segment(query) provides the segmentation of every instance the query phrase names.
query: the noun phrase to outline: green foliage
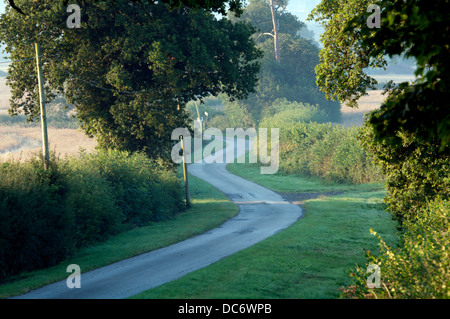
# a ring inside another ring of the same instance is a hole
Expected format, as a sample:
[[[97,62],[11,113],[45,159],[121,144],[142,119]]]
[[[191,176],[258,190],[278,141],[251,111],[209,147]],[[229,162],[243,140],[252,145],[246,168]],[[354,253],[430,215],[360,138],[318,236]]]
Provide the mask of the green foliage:
[[[248,109],[246,102],[242,101],[234,101],[232,102],[225,102],[224,112],[225,112],[228,122],[231,126],[228,127],[241,127],[245,128],[250,127],[255,127],[257,122],[257,116],[254,111],[254,109]]]
[[[401,54],[408,58],[416,59],[417,68],[415,74],[419,78],[411,85],[405,84],[399,87],[401,92],[394,92],[391,98],[387,100],[380,113],[375,114],[369,119],[374,127],[377,138],[388,139],[393,131],[404,131],[415,134],[416,138],[429,141],[435,138],[439,140],[441,150],[450,143],[450,110],[448,103],[450,96],[450,52],[448,45],[450,38],[448,31],[450,27],[448,16],[449,0],[438,0],[431,3],[417,0],[404,2],[398,1],[388,1],[383,5],[382,20],[382,29],[372,32],[366,29],[362,30],[363,45],[373,47],[373,55],[383,55],[395,56]],[[360,24],[362,20],[354,19],[350,27]]]
[[[379,239],[380,255],[376,256],[368,252],[366,268],[370,263],[379,265],[381,272],[381,287],[377,289],[369,289],[366,284],[368,274],[363,267],[356,267],[352,275],[354,279],[354,285],[347,292],[346,297],[369,298],[422,299],[450,299],[450,261],[448,248],[450,244],[449,228],[450,224],[450,201],[437,198],[429,203],[420,210],[420,216],[417,220],[405,222],[404,231],[401,236],[402,246],[390,248],[375,231],[371,232]]]
[[[291,111],[286,111],[264,120],[261,125],[268,128],[275,127],[280,128],[279,156],[280,167],[279,171],[285,173],[319,177],[325,180],[342,183],[352,183],[356,184],[378,182],[384,179],[380,170],[373,162],[372,158],[363,150],[358,137],[358,128],[345,128],[337,125],[316,123],[294,122],[290,116]]]
[[[0,282],[7,276],[21,271],[47,267],[61,260],[66,254],[68,217],[64,206],[59,199],[65,194],[67,187],[64,182],[64,178],[59,173],[55,162],[52,162],[48,171],[43,170],[42,161],[34,161],[24,164],[13,162],[1,163],[0,172]]]
[[[275,61],[274,42],[273,38],[267,35],[273,28],[270,9],[267,1],[261,0],[254,0],[249,3],[240,19],[231,19],[235,21],[244,21],[251,24],[261,31],[254,36],[259,48],[264,52],[259,75],[259,84],[254,94],[250,94],[247,99],[236,102],[225,110],[229,117],[240,119],[244,115],[245,123],[250,122],[249,126],[257,126],[260,120],[267,115],[277,99],[287,99],[288,101],[306,103],[314,105],[318,104],[320,109],[326,112],[329,121],[340,122],[340,104],[334,101],[327,101],[315,83],[315,72],[314,68],[319,62],[319,48],[311,41],[301,37],[298,33],[306,26],[296,16],[288,12],[282,4],[276,7],[275,14],[280,25],[278,35],[279,48],[281,59],[280,64]]]
[[[26,162],[9,161],[0,163],[0,281],[20,272],[38,269],[53,265],[67,257],[77,249],[106,239],[111,235],[132,227],[145,225],[150,222],[171,218],[183,207],[182,193],[179,180],[173,171],[166,171],[157,163],[140,153],[132,154],[116,151],[101,151],[91,154],[82,154],[77,158],[62,159],[52,156],[48,170],[43,169],[43,158]]]
[[[364,27],[368,29],[364,20],[364,25],[356,27],[352,32],[347,32],[346,27],[354,16],[367,15],[366,11],[369,5],[375,3],[371,0],[327,1],[324,0],[312,11],[308,19],[312,19],[321,23],[324,29],[321,39],[323,46],[319,54],[320,63],[316,66],[315,70],[317,74],[317,84],[324,93],[328,99],[336,99],[342,102],[347,102],[348,106],[357,107],[357,101],[360,97],[365,95],[367,89],[375,89],[377,81],[363,72],[367,68],[383,67],[386,63],[382,56],[370,55],[373,50],[372,46],[363,46],[361,43],[360,29]],[[383,27],[379,30],[383,31]]]
[[[259,67],[257,60],[261,55],[251,38],[254,29],[244,23],[231,23],[228,19],[216,17],[211,11],[222,11],[221,5],[229,3],[232,11],[240,8],[240,1],[207,1],[200,5],[188,0],[197,10],[177,7],[172,9],[163,2],[104,1],[84,2],[81,8],[83,18],[81,28],[72,30],[66,26],[67,12],[62,2],[34,1],[30,3],[20,0],[16,4],[27,8],[28,15],[24,16],[13,10],[8,6],[0,21],[0,40],[6,43],[6,51],[14,61],[34,56],[34,43],[39,42],[42,48],[47,101],[51,101],[60,91],[77,109],[77,117],[81,122],[81,127],[89,136],[96,136],[100,147],[131,151],[144,151],[150,158],[163,158],[170,164],[171,132],[176,128],[186,126],[188,117],[184,107],[187,102],[224,92],[231,98],[244,98],[253,91],[256,84]],[[27,60],[10,64],[7,84],[12,87],[11,114],[24,113],[30,121],[37,120],[39,115],[37,82],[34,62]]]
[[[227,116],[223,115],[218,115],[216,116],[208,122],[208,127],[212,127],[220,129],[223,132],[227,131],[226,130],[226,128],[241,127],[243,126],[232,126]]]
[[[170,217],[176,212],[182,208],[182,194],[175,174],[167,171],[158,163],[150,159],[144,153],[134,153],[133,155],[123,152],[108,150],[109,151],[99,152],[93,155],[86,155],[82,157],[82,161],[99,169],[100,175],[104,177],[113,187],[117,205],[122,213],[125,215],[125,222],[140,226],[146,224],[150,221],[156,221]]]
[[[253,26],[257,29],[258,33],[256,41],[259,43],[263,42],[267,39],[267,35],[259,36],[259,34],[270,33],[273,31],[273,25],[271,13],[268,0],[250,0],[239,18],[245,21],[251,22]],[[286,8],[288,1],[285,0],[281,1],[274,1],[274,9],[277,19],[279,22],[279,32],[283,34],[289,34],[293,36],[296,36],[299,30],[306,27],[305,23],[300,21],[297,16],[287,11]],[[232,13],[228,17],[233,21],[239,21]]]
[[[326,113],[316,105],[316,107],[305,103],[294,102],[290,102],[286,99],[277,99],[271,106],[269,110],[270,114],[263,119],[259,124],[259,127],[276,127],[280,128],[286,125],[290,126],[300,122],[307,122],[326,123],[328,118]]]
[[[405,220],[416,220],[419,216],[419,212],[427,201],[431,201],[438,195],[445,199],[450,199],[450,148],[448,147],[441,151],[439,140],[435,139],[428,142],[417,140],[414,135],[406,132],[400,132],[390,138],[397,139],[397,143],[390,143],[386,141],[379,141],[374,138],[374,130],[367,121],[361,133],[361,139],[365,148],[381,167],[386,177],[386,186],[388,193],[385,200],[393,217],[401,223]]]
[[[375,138],[393,142],[391,137],[402,131],[414,134],[415,138],[427,141],[437,138],[440,142],[441,151],[450,142],[450,110],[448,106],[449,96],[450,52],[448,48],[449,38],[448,0],[438,0],[431,3],[419,0],[405,1],[393,0],[376,2],[381,8],[381,28],[370,29],[367,25],[368,14],[366,10],[371,1],[352,0],[344,2],[322,1],[313,12],[312,16],[326,27],[322,40],[324,48],[321,52],[321,62],[317,69],[317,83],[328,97],[334,97],[355,107],[357,98],[365,94],[367,88],[373,88],[376,81],[366,74],[363,69],[368,67],[385,66],[384,56],[394,57],[399,56],[415,60],[417,67],[415,73],[417,79],[411,84],[404,82],[394,89],[388,87],[391,94],[378,113],[373,113],[369,120],[374,127]]]

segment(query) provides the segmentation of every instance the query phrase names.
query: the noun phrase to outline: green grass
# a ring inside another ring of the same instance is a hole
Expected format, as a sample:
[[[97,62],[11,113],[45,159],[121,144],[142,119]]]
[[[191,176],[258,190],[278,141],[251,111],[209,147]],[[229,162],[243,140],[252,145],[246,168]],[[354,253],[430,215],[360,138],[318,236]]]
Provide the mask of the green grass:
[[[295,193],[300,192],[310,193],[317,192],[342,191],[369,191],[379,189],[383,187],[382,183],[358,184],[359,185],[335,183],[314,177],[307,177],[298,175],[278,173],[272,175],[268,174],[260,174],[260,168],[258,164],[243,164],[233,163],[227,165],[227,169],[232,173],[277,192]],[[246,163],[248,163],[248,159],[246,159]]]
[[[340,298],[341,288],[352,283],[348,272],[357,264],[365,264],[364,250],[376,250],[379,240],[370,234],[370,228],[374,229],[385,238],[387,242],[395,243],[396,224],[383,209],[382,199],[386,193],[381,185],[338,185],[326,184],[318,180],[286,175],[260,175],[257,165],[232,164],[227,166],[234,173],[277,191],[296,193],[303,192],[344,191],[341,195],[330,197],[321,197],[306,201],[304,208],[305,216],[285,230],[253,246],[215,263],[208,267],[198,270],[179,279],[147,291],[133,297],[146,299],[161,298],[246,298],[250,299],[269,298]]]
[[[97,268],[134,256],[173,244],[216,227],[237,214],[239,210],[237,206],[229,201],[226,196],[211,185],[195,177],[190,175],[190,185],[192,208],[177,214],[174,219],[159,222],[143,227],[130,230],[113,237],[102,243],[80,250],[71,258],[51,268],[22,274],[14,277],[13,281],[0,286],[0,299],[24,293],[50,283],[67,278],[69,274],[65,271],[69,264],[79,264],[82,273]]]

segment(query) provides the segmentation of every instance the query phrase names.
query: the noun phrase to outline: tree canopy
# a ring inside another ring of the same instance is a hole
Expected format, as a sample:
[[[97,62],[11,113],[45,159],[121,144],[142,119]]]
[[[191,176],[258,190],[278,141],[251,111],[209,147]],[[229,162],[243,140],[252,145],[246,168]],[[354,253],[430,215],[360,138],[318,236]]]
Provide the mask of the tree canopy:
[[[82,129],[89,135],[96,137],[100,146],[132,151],[145,151],[149,156],[170,158],[171,133],[174,128],[186,125],[187,116],[184,107],[188,101],[225,93],[232,99],[245,98],[256,86],[261,54],[251,37],[255,29],[245,23],[232,23],[226,19],[216,17],[211,11],[222,12],[222,5],[228,3],[232,9],[239,1],[209,1],[197,2],[196,10],[180,5],[189,4],[193,1],[84,1],[81,5],[81,28],[69,29],[66,24],[67,12],[63,2],[34,1],[30,2],[16,0],[15,4],[27,14],[23,15],[8,6],[0,21],[0,40],[4,43],[11,59],[18,60],[10,65],[7,83],[12,89],[10,114],[25,113],[30,121],[37,119],[39,114],[38,92],[34,60],[25,59],[34,56],[34,43],[39,42],[42,48],[43,67],[46,84],[46,97],[49,102],[58,92],[64,93],[69,102],[75,105]]]
[[[306,27],[305,23],[299,20],[299,18],[286,10],[287,1],[278,1],[274,2],[276,20],[279,25],[278,32],[279,42],[280,64],[275,60],[274,43],[273,36],[269,35],[273,29],[271,13],[268,0],[251,0],[245,8],[243,13],[238,19],[231,15],[231,20],[249,23],[255,27],[257,31],[253,36],[258,46],[264,53],[259,76],[260,80],[255,94],[251,94],[248,99],[231,104],[227,104],[228,109],[235,113],[235,117],[246,120],[242,125],[254,125],[266,115],[270,115],[277,111],[273,104],[278,99],[286,99],[293,102],[316,104],[327,113],[329,121],[340,121],[340,104],[333,101],[327,101],[324,94],[320,91],[316,84],[314,67],[319,63],[319,49],[311,40],[301,37],[300,31]]]
[[[320,63],[317,67],[317,82],[327,96],[355,106],[358,99],[377,82],[365,73],[365,69],[371,66],[384,67],[387,57],[392,58],[399,56],[415,59],[417,67],[415,74],[417,78],[412,83],[408,82],[386,85],[387,98],[380,108],[370,113],[361,134],[363,144],[381,166],[386,175],[388,195],[386,202],[395,219],[401,221],[417,219],[422,207],[428,202],[439,196],[444,199],[450,198],[450,143],[450,75],[449,71],[450,55],[450,21],[449,17],[450,1],[446,0],[425,1],[417,0],[389,0],[374,2],[380,6],[380,28],[369,28],[367,21],[372,13],[366,11],[372,1],[349,0],[344,2],[323,0],[312,13],[312,17],[321,22],[325,29],[321,39],[324,46],[320,54]]]
[[[450,44],[450,1],[446,0],[427,1],[413,0],[409,1],[393,0],[374,2],[380,6],[381,22],[380,28],[369,28],[367,21],[371,13],[366,10],[373,1],[350,0],[345,2],[335,1],[322,1],[312,12],[311,17],[322,23],[325,29],[321,39],[325,47],[320,54],[320,63],[317,68],[317,83],[329,98],[335,98],[354,107],[359,97],[365,94],[368,89],[374,88],[375,80],[366,74],[364,69],[368,67],[383,67],[386,63],[384,56],[394,57],[402,55],[407,58],[415,58],[417,67],[415,73],[417,80],[410,84],[406,83],[398,85],[378,112],[372,114],[370,120],[375,129],[375,138],[389,139],[393,142],[399,142],[393,133],[405,130],[426,141],[436,137],[440,140],[441,150],[450,142],[450,89],[449,84]]]

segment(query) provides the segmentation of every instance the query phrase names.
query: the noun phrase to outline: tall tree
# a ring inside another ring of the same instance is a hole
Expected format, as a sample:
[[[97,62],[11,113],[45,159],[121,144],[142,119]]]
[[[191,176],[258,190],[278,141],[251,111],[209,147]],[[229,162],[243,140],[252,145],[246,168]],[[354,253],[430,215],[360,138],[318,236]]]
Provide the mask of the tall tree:
[[[279,24],[275,13],[275,9],[274,0],[270,0],[269,6],[271,11],[273,28],[274,47],[275,55],[275,59],[277,63],[280,63],[279,38],[278,35]]]
[[[350,0],[345,2],[335,1],[322,1],[313,11],[311,17],[322,22],[325,29],[322,39],[324,47],[320,54],[321,62],[317,68],[317,80],[319,85],[329,98],[335,98],[343,102],[349,102],[349,106],[355,106],[357,100],[376,84],[375,80],[366,74],[366,67],[382,67],[386,65],[385,56],[393,57],[402,55],[407,58],[415,58],[417,67],[415,74],[418,78],[413,84],[404,83],[398,86],[390,98],[382,107],[382,111],[372,116],[370,121],[376,128],[376,136],[387,138],[394,132],[404,129],[426,140],[436,136],[443,147],[450,142],[450,129],[449,86],[450,36],[448,31],[450,27],[449,10],[450,0],[439,0],[428,2],[419,0],[405,1],[397,0],[379,1],[381,22],[380,28],[369,28],[367,21],[371,12],[366,11],[373,1]]]
[[[82,19],[81,28],[69,29],[66,24],[67,14],[63,1],[51,2],[41,0],[32,2],[15,0],[16,5],[24,11],[24,16],[8,6],[0,21],[0,38],[12,60],[19,60],[10,66],[7,82],[12,89],[10,114],[25,113],[30,121],[37,119],[39,113],[34,61],[20,59],[33,56],[33,42],[40,42],[42,49],[48,101],[58,92],[63,92],[70,103],[75,104],[82,129],[89,135],[97,138],[100,146],[132,151],[143,150],[150,156],[170,159],[171,133],[174,128],[186,125],[187,116],[184,107],[188,101],[225,92],[231,99],[244,98],[253,91],[258,79],[260,53],[251,37],[254,31],[247,23],[232,23],[226,19],[218,19],[212,12],[222,12],[222,5],[229,3],[231,7],[236,6],[240,1],[201,1],[203,5],[195,10],[184,6],[171,8],[163,2],[176,3],[172,1],[85,1],[81,4]],[[176,4],[191,4],[192,0],[182,0]]]
[[[371,113],[366,124],[363,140],[368,150],[373,153],[387,174],[388,195],[386,200],[396,219],[400,220],[416,218],[421,206],[438,195],[450,199],[450,146],[450,71],[450,21],[449,17],[450,1],[446,0],[425,1],[419,0],[393,0],[379,1],[381,22],[380,28],[370,28],[367,22],[373,12],[366,12],[371,1],[350,0],[346,1],[323,1],[312,12],[312,17],[324,24],[325,31],[322,36],[323,48],[319,65],[316,69],[319,86],[331,98],[335,98],[354,106],[359,97],[365,94],[377,82],[365,73],[365,67],[385,65],[385,56],[393,57],[402,55],[407,58],[415,59],[417,67],[415,74],[418,78],[412,83],[406,82],[386,87],[388,95],[380,109]]]
[[[247,100],[236,102],[232,104],[227,104],[229,113],[233,113],[230,117],[243,120],[242,125],[257,124],[262,117],[278,110],[273,106],[273,102],[280,98],[295,102],[300,102],[312,104],[316,104],[328,114],[328,120],[338,122],[340,118],[340,104],[334,101],[327,101],[324,94],[320,92],[316,84],[314,67],[319,63],[318,55],[320,51],[313,42],[300,36],[300,31],[307,26],[296,16],[286,10],[288,1],[274,1],[274,9],[275,20],[279,25],[277,37],[278,45],[274,45],[273,33],[274,27],[269,0],[251,0],[246,7],[239,19],[230,16],[232,21],[244,21],[254,26],[258,31],[254,36],[259,48],[264,52],[259,76],[260,80],[256,94],[251,94]],[[279,56],[281,60],[274,59],[274,56]],[[274,53],[278,46],[278,54]]]

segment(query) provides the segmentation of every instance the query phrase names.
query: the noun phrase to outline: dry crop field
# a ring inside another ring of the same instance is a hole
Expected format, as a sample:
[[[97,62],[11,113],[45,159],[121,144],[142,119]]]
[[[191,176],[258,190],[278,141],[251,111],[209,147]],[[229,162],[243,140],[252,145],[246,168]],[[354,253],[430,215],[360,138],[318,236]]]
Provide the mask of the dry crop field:
[[[343,126],[362,126],[363,122],[364,122],[363,118],[365,114],[371,111],[380,107],[385,97],[382,93],[384,90],[376,90],[372,91],[368,91],[368,95],[361,97],[358,103],[358,108],[356,109],[348,107],[341,103],[342,123]]]
[[[3,125],[0,121],[0,160],[6,160],[11,158],[20,159],[26,159],[31,157],[41,150],[42,142],[41,130],[39,126],[30,127],[12,126]],[[75,129],[61,129],[48,127],[49,149],[55,152],[61,156],[78,154],[80,148],[84,148],[89,153],[95,149],[96,143],[94,139],[90,139],[82,132]],[[7,110],[9,106],[10,91],[8,86],[6,86],[6,77],[0,77],[0,115],[7,114]]]

